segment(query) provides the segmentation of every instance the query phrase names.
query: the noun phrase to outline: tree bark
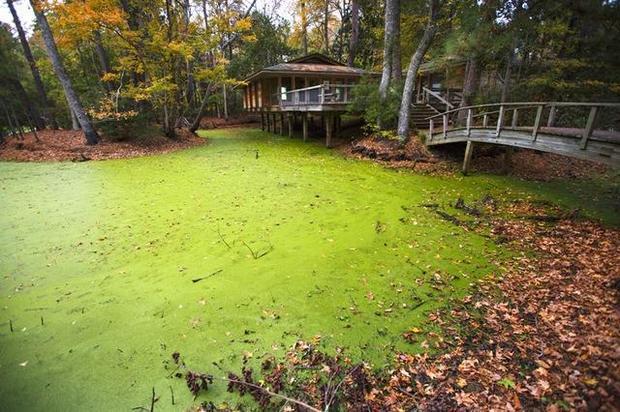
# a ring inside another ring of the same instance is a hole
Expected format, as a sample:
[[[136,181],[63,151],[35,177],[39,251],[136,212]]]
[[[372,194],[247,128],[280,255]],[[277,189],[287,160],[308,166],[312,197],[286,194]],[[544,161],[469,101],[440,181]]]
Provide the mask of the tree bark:
[[[307,13],[306,2],[302,0],[300,4],[302,32],[302,50],[304,55],[308,55],[308,32],[307,34],[308,26],[308,22]]]
[[[395,4],[392,22],[394,29],[394,35],[392,55],[391,76],[391,80],[398,82],[402,81],[402,73],[401,52],[400,37],[401,15],[400,11],[401,5],[401,0],[394,0]]]
[[[397,0],[386,0],[385,3],[384,40],[383,61],[382,75],[379,87],[380,100],[385,101],[390,83],[394,41],[394,37],[393,16]]]
[[[324,31],[324,50],[326,55],[329,55],[329,0],[324,0],[324,23],[323,21]]]
[[[462,98],[459,107],[471,106],[477,89],[480,76],[477,60],[475,57],[471,57],[467,63],[465,77],[463,85]],[[465,110],[463,110],[458,113],[458,120],[459,124],[463,124],[467,114]]]
[[[28,62],[34,81],[41,103],[45,108],[45,114],[50,125],[54,130],[58,127],[53,114],[52,106],[48,98],[37,66],[33,56],[19,17],[13,5],[13,0],[6,0],[8,6],[12,15],[24,54],[25,57]],[[45,123],[38,117],[35,121],[37,125],[44,127]]]
[[[189,129],[191,132],[195,132],[200,126],[200,122],[202,118],[205,109],[207,105],[208,100],[210,96],[211,89],[210,85],[208,85],[205,90],[205,94],[204,95],[200,106],[197,114]]]
[[[439,0],[430,0],[429,21],[426,27],[422,38],[416,50],[411,59],[406,78],[399,112],[398,125],[398,133],[399,139],[403,144],[408,139],[410,128],[410,114],[412,99],[416,81],[417,73],[425,55],[429,48],[438,29],[437,24],[438,15],[440,5]]]
[[[96,30],[93,34],[93,38],[95,47],[95,51],[97,55],[103,76],[111,72],[111,70],[107,53],[103,45],[100,32]],[[112,91],[114,87],[110,81],[103,81],[105,87],[108,92]]]
[[[359,0],[352,0],[351,5],[351,33],[349,41],[349,47],[348,66],[353,67],[355,63],[355,59],[359,42]]]
[[[52,32],[45,15],[38,0],[29,0],[33,9],[42,34],[43,39],[55,73],[61,84],[71,108],[77,117],[81,127],[85,135],[87,145],[93,145],[98,143],[98,136],[79,99],[73,88],[71,81],[65,69],[55,43]]]

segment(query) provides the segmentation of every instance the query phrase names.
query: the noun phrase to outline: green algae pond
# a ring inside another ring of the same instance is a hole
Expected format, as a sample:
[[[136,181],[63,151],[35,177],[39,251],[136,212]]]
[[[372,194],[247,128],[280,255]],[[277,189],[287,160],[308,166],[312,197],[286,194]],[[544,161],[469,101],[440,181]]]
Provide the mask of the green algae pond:
[[[174,378],[171,354],[177,350],[190,368],[220,376],[239,370],[243,356],[258,360],[270,355],[280,355],[297,340],[319,337],[326,351],[341,346],[353,360],[367,360],[379,368],[388,365],[396,350],[421,350],[401,337],[411,327],[427,328],[427,312],[466,294],[471,283],[484,276],[502,273],[502,261],[511,253],[484,236],[450,224],[423,204],[436,204],[449,209],[459,196],[470,202],[488,195],[503,199],[523,198],[547,200],[567,208],[581,208],[585,215],[617,226],[617,178],[578,182],[531,183],[508,177],[486,175],[437,177],[386,169],[371,162],[348,159],[317,145],[245,128],[202,132],[210,144],[161,156],[82,163],[0,163],[0,372],[0,410],[44,410],[48,411],[125,410],[150,405],[152,387],[159,398],[154,410],[184,410],[203,400],[237,402],[226,391],[226,383],[217,380],[210,391],[194,400],[182,379]],[[442,287],[432,284],[440,278]]]

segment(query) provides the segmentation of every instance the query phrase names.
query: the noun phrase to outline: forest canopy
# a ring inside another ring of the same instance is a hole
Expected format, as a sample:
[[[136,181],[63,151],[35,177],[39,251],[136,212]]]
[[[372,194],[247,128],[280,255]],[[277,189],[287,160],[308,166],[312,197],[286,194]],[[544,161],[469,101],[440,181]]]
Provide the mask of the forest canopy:
[[[257,7],[256,0],[90,0],[54,2],[31,0],[38,17],[32,33],[24,33],[14,6],[17,0],[5,0],[13,15],[15,28],[5,24],[0,27],[1,126],[3,133],[18,128],[87,128],[91,123],[98,132],[122,139],[148,124],[157,124],[170,139],[181,126],[195,131],[206,108],[218,106],[226,115],[242,111],[242,100],[236,88],[246,76],[263,67],[313,52],[320,52],[345,63],[383,75],[373,79],[379,91],[369,91],[361,108],[367,107],[366,121],[388,129],[395,127],[397,119],[406,117],[406,130],[399,127],[399,134],[408,133],[408,114],[402,110],[413,91],[404,78],[409,67],[416,74],[421,63],[429,62],[448,71],[454,62],[467,62],[469,84],[462,85],[465,102],[534,100],[573,101],[615,101],[620,94],[619,4],[615,1],[593,0],[464,0],[401,1],[345,0],[297,0],[270,9]],[[50,55],[50,44],[56,45],[57,59]],[[57,74],[60,66],[67,76]]]

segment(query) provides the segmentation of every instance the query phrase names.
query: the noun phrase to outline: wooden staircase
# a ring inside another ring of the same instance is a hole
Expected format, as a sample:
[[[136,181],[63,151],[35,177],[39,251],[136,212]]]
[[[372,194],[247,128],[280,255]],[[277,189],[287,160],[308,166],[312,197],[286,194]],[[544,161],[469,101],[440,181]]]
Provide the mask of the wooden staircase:
[[[421,130],[425,130],[429,128],[429,122],[428,117],[433,116],[439,113],[436,109],[429,105],[424,103],[417,103],[412,105],[411,114],[411,124],[417,129]]]

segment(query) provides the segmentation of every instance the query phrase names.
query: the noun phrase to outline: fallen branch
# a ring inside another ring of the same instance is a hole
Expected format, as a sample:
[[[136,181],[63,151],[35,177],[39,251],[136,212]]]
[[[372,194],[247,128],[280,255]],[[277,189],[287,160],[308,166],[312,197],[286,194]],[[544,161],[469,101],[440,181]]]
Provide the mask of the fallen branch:
[[[322,411],[309,405],[309,404],[303,402],[277,393],[272,392],[267,389],[257,385],[248,382],[227,378],[220,378],[221,380],[239,384],[254,388],[262,391],[270,396],[279,398],[295,404],[314,412],[322,412]]]
[[[223,271],[223,269],[220,269],[210,274],[203,277],[197,278],[192,279],[192,282],[195,283],[196,283],[203,280],[213,276]]]
[[[254,259],[258,259],[266,255],[272,251],[273,247],[272,244],[266,251],[259,253],[254,251],[246,242],[242,240],[242,244],[249,250],[252,255]]]

